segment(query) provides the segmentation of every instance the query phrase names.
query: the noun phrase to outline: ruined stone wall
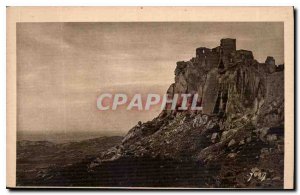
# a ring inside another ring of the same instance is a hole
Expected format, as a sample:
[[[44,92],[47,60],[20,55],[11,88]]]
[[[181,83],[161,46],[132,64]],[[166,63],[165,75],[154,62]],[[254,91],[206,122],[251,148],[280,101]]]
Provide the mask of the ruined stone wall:
[[[202,68],[207,71],[215,67],[217,67],[219,60],[219,58],[220,54],[218,50],[211,49],[203,47],[201,47],[196,49],[196,57],[193,63],[199,68]]]

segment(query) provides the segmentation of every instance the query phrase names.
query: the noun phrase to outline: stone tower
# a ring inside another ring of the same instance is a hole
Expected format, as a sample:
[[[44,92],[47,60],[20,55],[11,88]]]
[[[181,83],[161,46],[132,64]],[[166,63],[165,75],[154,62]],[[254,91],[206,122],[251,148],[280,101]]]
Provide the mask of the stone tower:
[[[236,51],[236,39],[233,39],[228,38],[224,39],[221,39],[221,41],[220,45],[222,49],[223,53],[224,56],[228,56],[231,52]]]

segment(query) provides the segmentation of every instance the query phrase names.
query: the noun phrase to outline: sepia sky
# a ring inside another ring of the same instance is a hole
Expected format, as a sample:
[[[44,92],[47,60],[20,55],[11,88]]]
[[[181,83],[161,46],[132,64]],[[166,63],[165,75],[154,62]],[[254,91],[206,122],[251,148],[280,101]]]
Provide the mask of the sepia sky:
[[[174,80],[174,71],[177,61],[190,59],[195,56],[195,49],[202,46],[212,48],[218,46],[221,38],[237,38],[237,49],[252,50],[255,57],[259,62],[264,62],[267,56],[274,56],[277,65],[283,63],[284,42],[283,37],[283,23],[181,23],[135,23],[17,23],[17,86],[18,110],[17,127],[19,132],[47,133],[60,133],[71,134],[77,132],[85,133],[98,132],[105,134],[124,134],[139,121],[149,121],[159,113],[158,109],[140,112],[135,110],[128,111],[123,108],[116,111],[98,111],[96,105],[96,99],[99,94],[108,92],[125,93],[129,95],[136,93],[158,93],[163,94]]]

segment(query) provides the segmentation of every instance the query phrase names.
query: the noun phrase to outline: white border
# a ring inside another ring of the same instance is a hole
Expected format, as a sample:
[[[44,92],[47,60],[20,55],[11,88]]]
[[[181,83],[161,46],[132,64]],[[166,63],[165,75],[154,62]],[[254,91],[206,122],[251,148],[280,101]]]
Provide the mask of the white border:
[[[0,97],[0,103],[1,107],[0,116],[0,126],[2,130],[0,131],[1,145],[0,154],[1,152],[0,171],[1,175],[0,179],[1,185],[1,194],[7,194],[10,192],[5,189],[6,183],[6,178],[5,174],[6,170],[5,166],[6,142],[6,95],[6,51],[5,47],[6,43],[6,6],[117,6],[186,6],[295,6],[296,10],[300,8],[300,0],[273,1],[265,0],[238,1],[232,0],[226,0],[228,1],[220,0],[199,1],[195,0],[181,0],[183,1],[175,0],[142,0],[112,0],[108,1],[90,0],[53,0],[49,1],[33,0],[27,0],[26,2],[22,0],[2,0],[0,3],[0,41],[1,45],[0,50],[0,59],[1,63],[0,76],[0,86],[1,90]],[[295,54],[296,56],[300,55],[299,49]],[[62,192],[52,192],[48,194],[56,194]],[[300,118],[298,114],[296,121],[300,121]],[[297,82],[297,91],[299,91],[299,85]],[[297,140],[299,140],[299,133],[297,133]],[[299,76],[299,67],[296,72]],[[259,194],[263,192],[253,192],[256,194]],[[298,172],[296,177],[299,178]],[[299,22],[296,20],[297,26]],[[296,43],[298,46],[298,38]],[[295,186],[299,186],[298,182]],[[100,192],[105,194],[108,192]],[[297,112],[299,107],[297,105]],[[66,193],[73,193],[72,191]],[[174,193],[173,191],[168,193]],[[296,140],[295,144],[298,142]],[[80,192],[83,194],[84,192]],[[298,34],[294,35],[297,36]]]

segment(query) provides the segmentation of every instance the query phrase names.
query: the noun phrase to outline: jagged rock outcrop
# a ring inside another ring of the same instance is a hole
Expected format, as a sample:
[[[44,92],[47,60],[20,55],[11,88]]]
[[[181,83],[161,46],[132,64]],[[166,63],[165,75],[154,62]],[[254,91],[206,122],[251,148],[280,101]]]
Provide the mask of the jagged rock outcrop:
[[[175,94],[199,94],[198,103],[203,107],[202,111],[173,111],[166,109],[156,118],[146,123],[137,125],[131,129],[123,141],[122,148],[118,157],[132,155],[136,157],[149,156],[156,158],[169,158],[179,160],[190,160],[203,163],[216,162],[223,156],[227,158],[242,158],[238,153],[243,147],[247,148],[252,144],[263,145],[267,143],[273,146],[277,144],[281,146],[283,141],[284,107],[284,80],[283,65],[276,66],[274,57],[268,56],[264,64],[256,61],[251,51],[243,50],[236,50],[236,39],[222,39],[219,46],[212,49],[201,47],[196,49],[196,56],[189,61],[178,61],[175,71],[175,81],[166,92],[171,99]],[[260,153],[261,149],[257,149],[256,153]],[[283,152],[275,148],[278,153]],[[250,156],[253,154],[242,154]]]
[[[196,48],[196,56],[189,61],[178,61],[175,71],[175,81],[166,92],[171,99],[176,94],[199,94],[198,104],[202,106],[202,111],[189,111],[169,110],[170,106],[165,109],[158,117],[146,123],[140,123],[131,129],[125,137],[113,156],[106,158],[100,157],[93,163],[100,166],[102,162],[109,161],[128,156],[133,156],[137,158],[146,157],[165,159],[174,159],[181,162],[186,161],[197,162],[208,169],[211,165],[217,170],[209,170],[216,182],[213,186],[217,187],[224,186],[227,180],[233,183],[231,187],[249,187],[257,185],[266,186],[281,186],[283,179],[283,156],[284,94],[284,78],[283,65],[276,66],[274,57],[268,56],[264,64],[256,61],[251,51],[243,50],[236,50],[236,39],[222,39],[218,47],[211,49],[203,47]],[[227,173],[228,162],[232,163],[233,168],[229,169],[234,173]],[[270,162],[272,158],[279,158],[278,165]],[[234,174],[231,179],[227,178],[229,174]],[[178,104],[182,103],[179,98]],[[254,173],[256,178],[252,177]],[[260,177],[257,177],[259,171]]]

